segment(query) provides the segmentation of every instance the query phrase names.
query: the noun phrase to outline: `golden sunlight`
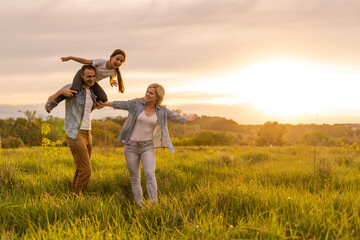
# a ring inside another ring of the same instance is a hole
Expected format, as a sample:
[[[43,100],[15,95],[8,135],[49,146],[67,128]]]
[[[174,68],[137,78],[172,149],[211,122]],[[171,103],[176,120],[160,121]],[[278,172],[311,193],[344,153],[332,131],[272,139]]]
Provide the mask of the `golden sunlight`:
[[[174,91],[185,92],[189,94],[193,93],[186,102],[189,103],[212,104],[225,104],[230,105],[234,104],[249,103],[259,110],[265,113],[278,116],[289,117],[318,114],[325,112],[331,112],[335,110],[359,109],[360,105],[358,99],[358,89],[360,89],[360,74],[358,66],[328,65],[301,60],[284,59],[271,59],[255,62],[238,69],[231,72],[227,72],[217,76],[195,77],[192,79],[192,83],[183,87],[176,86]],[[184,103],[184,99],[180,97],[177,101]]]
[[[351,89],[344,90],[344,84],[358,88],[358,75],[345,73],[338,71],[333,67],[317,64],[286,59],[274,59],[260,62],[258,62],[238,70],[227,77],[222,84],[222,88],[228,93],[234,96],[228,103],[251,102],[265,112],[273,114],[288,116],[317,113],[334,107],[351,107],[351,103],[355,103],[355,98],[351,99],[348,94]]]

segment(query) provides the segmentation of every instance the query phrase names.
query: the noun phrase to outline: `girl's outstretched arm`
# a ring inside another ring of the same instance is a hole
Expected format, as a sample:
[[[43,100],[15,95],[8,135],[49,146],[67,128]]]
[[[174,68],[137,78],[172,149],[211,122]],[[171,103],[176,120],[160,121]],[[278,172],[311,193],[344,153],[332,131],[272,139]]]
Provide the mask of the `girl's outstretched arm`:
[[[61,59],[63,62],[71,60],[78,62],[82,64],[93,64],[93,60],[86,59],[78,57],[73,56],[70,56],[66,57],[61,57]]]

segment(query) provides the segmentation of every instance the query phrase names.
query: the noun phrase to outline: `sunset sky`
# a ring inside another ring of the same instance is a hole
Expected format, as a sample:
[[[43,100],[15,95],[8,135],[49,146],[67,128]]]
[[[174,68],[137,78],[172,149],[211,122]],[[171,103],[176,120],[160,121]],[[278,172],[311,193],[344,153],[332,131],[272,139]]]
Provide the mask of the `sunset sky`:
[[[360,0],[354,0],[159,0],[66,0],[58,1],[32,0],[0,1],[0,53],[0,118],[24,116],[19,110],[36,110],[40,116],[48,116],[43,107],[48,97],[64,85],[72,82],[72,78],[81,65],[73,61],[61,62],[60,57],[72,55],[90,59],[99,58],[108,58],[114,49],[121,48],[127,53],[127,61],[121,68],[125,86],[125,94],[118,94],[115,88],[111,88],[107,79],[100,81],[110,100],[126,100],[143,96],[147,86],[155,81],[162,84],[166,91],[164,103],[171,109],[180,109],[185,113],[195,113],[202,115],[226,117],[242,124],[261,124],[267,121],[277,121],[283,123],[360,123]],[[119,115],[126,116],[126,112],[107,109],[94,112],[93,118]],[[52,115],[64,117],[64,103],[53,111]]]

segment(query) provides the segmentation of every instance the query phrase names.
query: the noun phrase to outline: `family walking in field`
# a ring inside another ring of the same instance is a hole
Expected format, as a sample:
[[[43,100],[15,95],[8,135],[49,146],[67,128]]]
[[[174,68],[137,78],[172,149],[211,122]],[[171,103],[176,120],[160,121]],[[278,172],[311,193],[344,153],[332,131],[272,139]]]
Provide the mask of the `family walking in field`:
[[[162,85],[155,83],[148,85],[144,97],[123,101],[108,102],[107,95],[97,82],[110,76],[110,84],[118,86],[119,92],[124,93],[124,84],[120,72],[120,66],[126,61],[126,53],[118,48],[111,55],[109,60],[101,59],[89,60],[77,57],[62,57],[62,61],[74,60],[85,65],[77,72],[72,83],[65,86],[54,94],[50,96],[45,106],[46,111],[49,112],[66,98],[64,128],[68,144],[75,162],[76,169],[72,183],[72,191],[76,194],[85,193],[91,176],[91,165],[90,160],[92,148],[91,123],[91,112],[96,108],[110,107],[128,111],[128,115],[117,140],[124,143],[124,154],[128,170],[130,174],[132,191],[137,205],[141,206],[143,202],[143,193],[141,185],[140,161],[145,174],[147,191],[149,195],[149,200],[154,204],[157,200],[157,184],[155,174],[155,157],[154,148],[166,147],[174,154],[174,148],[171,142],[167,126],[167,120],[180,123],[196,120],[196,115],[187,118],[171,111],[161,104],[164,98],[165,91]],[[113,80],[116,75],[118,81]]]

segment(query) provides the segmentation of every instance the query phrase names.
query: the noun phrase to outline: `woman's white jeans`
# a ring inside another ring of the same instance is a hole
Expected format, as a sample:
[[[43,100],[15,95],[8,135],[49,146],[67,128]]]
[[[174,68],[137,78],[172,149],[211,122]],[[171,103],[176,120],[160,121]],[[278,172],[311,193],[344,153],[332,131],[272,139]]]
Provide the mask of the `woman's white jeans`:
[[[141,185],[140,160],[141,161],[145,175],[146,182],[146,186],[149,196],[150,202],[155,203],[157,199],[157,184],[155,176],[155,155],[152,140],[150,141],[139,142],[128,140],[124,148],[124,153],[128,169],[130,174],[131,180],[131,185],[135,200],[138,205],[142,205],[143,201],[143,193]]]

